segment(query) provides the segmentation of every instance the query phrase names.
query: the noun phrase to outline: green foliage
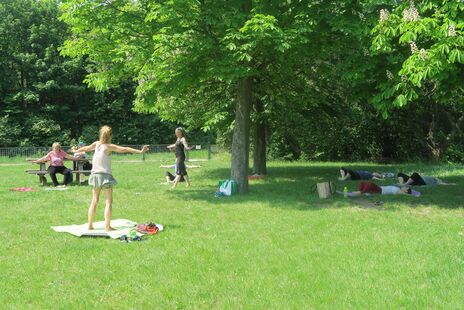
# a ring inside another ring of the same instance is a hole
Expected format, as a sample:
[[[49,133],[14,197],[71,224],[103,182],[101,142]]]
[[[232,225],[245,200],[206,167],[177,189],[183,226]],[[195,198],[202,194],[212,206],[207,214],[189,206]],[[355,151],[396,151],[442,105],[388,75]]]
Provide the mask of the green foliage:
[[[168,143],[171,139],[175,124],[163,122],[155,115],[140,115],[132,111],[134,83],[125,81],[118,82],[118,87],[110,92],[97,94],[82,83],[88,70],[95,70],[95,65],[83,57],[69,58],[60,55],[59,50],[64,41],[70,35],[67,25],[58,19],[58,11],[59,3],[55,1],[10,0],[0,3],[0,53],[2,57],[0,61],[0,146],[34,145],[39,146],[47,145],[58,140],[64,145],[74,143],[79,137],[87,142],[97,139],[98,133],[97,127],[104,124],[111,125],[117,135],[114,140],[123,144]]]
[[[397,6],[376,25],[372,31],[375,36],[372,45],[372,51],[376,53],[386,53],[392,56],[388,58],[388,68],[392,75],[389,80],[379,86],[380,94],[374,101],[383,110],[388,111],[392,106],[401,107],[410,102],[417,100],[422,101],[429,97],[440,103],[450,99],[449,92],[458,92],[459,97],[463,98],[464,93],[462,80],[464,64],[464,2],[456,0],[452,1],[422,1],[412,5],[406,1]],[[409,12],[413,12],[415,16],[410,16]],[[446,89],[448,94],[442,91]]]
[[[21,128],[19,124],[11,121],[9,115],[6,115],[0,118],[0,145],[5,146],[17,146],[19,141],[21,132]]]
[[[461,139],[464,92],[463,87],[463,38],[462,1],[424,1],[415,3],[420,19],[405,21],[402,13],[410,8],[409,2],[389,1],[254,1],[251,14],[243,14],[242,1],[157,1],[139,0],[85,1],[75,0],[57,1],[7,0],[0,3],[0,51],[3,56],[0,60],[0,146],[47,144],[56,139],[65,144],[81,139],[88,143],[96,138],[99,125],[110,124],[115,131],[115,142],[124,144],[167,143],[172,141],[174,127],[180,123],[190,128],[189,141],[207,141],[211,132],[225,147],[230,147],[235,114],[236,82],[250,75],[253,81],[253,97],[264,105],[264,112],[252,112],[252,121],[266,123],[270,157],[293,159],[413,159],[445,156],[447,146],[457,147],[462,144]],[[379,22],[379,9],[388,9],[390,14]],[[411,54],[410,41],[416,42],[418,52]]]
[[[447,149],[445,154],[444,155],[444,160],[448,161],[450,163],[460,163],[460,164],[464,163],[464,147],[460,144],[451,144]]]

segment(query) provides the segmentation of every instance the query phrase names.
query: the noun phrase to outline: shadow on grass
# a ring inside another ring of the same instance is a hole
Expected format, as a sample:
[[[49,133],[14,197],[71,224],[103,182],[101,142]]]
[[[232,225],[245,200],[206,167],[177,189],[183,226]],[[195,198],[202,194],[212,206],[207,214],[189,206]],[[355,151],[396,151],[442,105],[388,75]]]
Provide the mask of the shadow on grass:
[[[313,165],[309,166],[288,165],[268,168],[268,176],[262,180],[250,180],[250,194],[217,198],[213,196],[217,188],[217,182],[208,187],[202,186],[198,188],[193,187],[188,190],[178,190],[171,193],[181,199],[202,201],[222,205],[246,203],[266,203],[269,207],[302,210],[319,210],[325,208],[356,207],[363,207],[375,210],[395,210],[394,205],[402,204],[410,207],[437,206],[441,208],[454,209],[463,207],[464,193],[460,184],[464,184],[464,176],[456,176],[442,179],[447,182],[454,182],[458,184],[453,186],[417,187],[416,189],[423,194],[419,197],[415,197],[400,195],[377,195],[347,198],[337,194],[328,199],[319,199],[316,193],[311,191],[316,182],[331,181],[336,184],[337,189],[342,190],[346,186],[350,191],[356,190],[360,181],[350,181],[342,182],[338,181],[338,168],[334,166]],[[224,168],[206,171],[208,179],[219,180],[228,178],[231,170]],[[375,166],[376,171],[396,171],[395,167],[387,166]],[[379,185],[394,185],[396,178],[383,181],[373,181]],[[373,206],[376,201],[383,201],[383,206]],[[203,177],[198,174],[198,178]]]

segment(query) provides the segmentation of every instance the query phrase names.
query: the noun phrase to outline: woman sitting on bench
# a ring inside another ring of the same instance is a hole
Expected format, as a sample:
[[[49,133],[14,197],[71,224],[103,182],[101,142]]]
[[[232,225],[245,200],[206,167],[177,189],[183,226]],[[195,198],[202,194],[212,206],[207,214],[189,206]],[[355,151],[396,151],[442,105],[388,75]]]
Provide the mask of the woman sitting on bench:
[[[72,182],[72,171],[64,166],[64,159],[76,160],[76,158],[69,155],[61,149],[61,145],[56,141],[52,146],[52,150],[48,154],[41,158],[37,160],[33,161],[33,163],[44,163],[50,160],[50,165],[48,168],[48,172],[50,176],[55,187],[59,186],[57,179],[56,174],[59,173],[64,175],[64,182],[63,186],[65,187]]]

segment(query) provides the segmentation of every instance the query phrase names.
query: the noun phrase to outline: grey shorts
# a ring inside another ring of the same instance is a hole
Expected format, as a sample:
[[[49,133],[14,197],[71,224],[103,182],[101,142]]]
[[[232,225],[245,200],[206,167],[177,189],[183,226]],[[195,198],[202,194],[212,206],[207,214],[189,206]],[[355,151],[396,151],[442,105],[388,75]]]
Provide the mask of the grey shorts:
[[[111,188],[118,183],[117,182],[114,177],[110,174],[100,173],[92,173],[89,178],[88,184],[94,188],[104,188],[102,189]]]

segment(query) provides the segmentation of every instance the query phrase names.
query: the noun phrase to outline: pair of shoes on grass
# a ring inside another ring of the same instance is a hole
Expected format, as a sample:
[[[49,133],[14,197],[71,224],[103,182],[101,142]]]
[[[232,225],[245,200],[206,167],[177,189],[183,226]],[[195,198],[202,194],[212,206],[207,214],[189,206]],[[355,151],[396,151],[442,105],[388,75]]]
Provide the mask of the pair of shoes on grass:
[[[143,240],[142,237],[135,235],[137,236],[132,237],[126,236],[128,235],[123,235],[120,237],[120,241],[122,242],[126,242],[141,241]]]

